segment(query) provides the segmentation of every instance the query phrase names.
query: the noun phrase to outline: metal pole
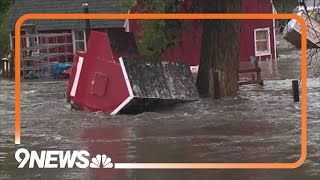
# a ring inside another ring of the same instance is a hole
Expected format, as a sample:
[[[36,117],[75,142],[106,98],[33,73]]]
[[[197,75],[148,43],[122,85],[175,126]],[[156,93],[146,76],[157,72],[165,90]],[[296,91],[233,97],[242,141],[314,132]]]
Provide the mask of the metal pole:
[[[90,19],[85,19],[86,28],[85,26],[86,30],[85,28],[86,32],[86,40],[88,40],[90,35],[91,24],[90,23]],[[89,14],[89,7],[88,3],[84,3],[83,2],[82,7],[84,7],[84,14]]]
[[[293,80],[292,83],[293,97],[294,102],[299,102],[300,101],[299,94],[299,84],[298,80]]]

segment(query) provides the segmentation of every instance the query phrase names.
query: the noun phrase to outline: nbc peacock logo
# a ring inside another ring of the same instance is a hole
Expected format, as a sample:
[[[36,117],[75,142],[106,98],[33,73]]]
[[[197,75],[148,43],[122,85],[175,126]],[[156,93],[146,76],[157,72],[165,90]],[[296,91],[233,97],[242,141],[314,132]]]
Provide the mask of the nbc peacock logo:
[[[113,163],[111,162],[111,158],[104,154],[100,155],[101,154],[97,154],[96,156],[92,158],[90,165],[90,168],[113,168]]]

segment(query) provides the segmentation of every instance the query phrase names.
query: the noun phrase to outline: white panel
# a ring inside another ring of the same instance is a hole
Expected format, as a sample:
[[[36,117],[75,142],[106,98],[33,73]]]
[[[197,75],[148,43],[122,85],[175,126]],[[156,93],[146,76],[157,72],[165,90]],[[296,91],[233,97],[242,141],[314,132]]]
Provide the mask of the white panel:
[[[83,64],[84,57],[83,59],[83,57],[79,57],[79,60],[78,61],[76,73],[74,81],[70,95],[70,96],[75,97],[78,86],[80,76]]]

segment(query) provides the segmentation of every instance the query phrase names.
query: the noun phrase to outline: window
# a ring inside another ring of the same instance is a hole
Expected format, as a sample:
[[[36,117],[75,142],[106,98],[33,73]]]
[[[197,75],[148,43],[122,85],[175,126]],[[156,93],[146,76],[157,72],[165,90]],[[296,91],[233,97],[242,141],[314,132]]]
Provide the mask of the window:
[[[39,44],[39,37],[37,35],[38,33],[37,32],[33,33],[26,32],[26,47],[37,47]],[[40,50],[38,49],[32,51],[31,49],[28,53],[31,57],[32,56],[36,55],[40,53]]]
[[[84,30],[80,30],[82,31],[72,31],[73,45],[74,53],[78,51],[86,51],[86,34]]]
[[[270,29],[268,28],[263,28],[261,29],[255,29],[254,31],[255,49],[255,56],[262,56],[269,55],[271,54],[270,39]]]

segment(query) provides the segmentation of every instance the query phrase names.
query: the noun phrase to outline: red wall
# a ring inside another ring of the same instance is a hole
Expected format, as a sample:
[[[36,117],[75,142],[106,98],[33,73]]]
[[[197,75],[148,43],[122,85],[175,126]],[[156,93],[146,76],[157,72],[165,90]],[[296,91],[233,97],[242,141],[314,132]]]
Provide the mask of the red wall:
[[[198,65],[200,61],[200,55],[202,43],[202,25],[201,21],[195,20],[182,20],[182,30],[183,30],[177,40],[176,46],[170,47],[163,52],[162,60],[178,62],[182,62],[186,63],[190,65]],[[143,27],[139,23],[139,21],[135,20],[130,20],[129,23],[130,32],[134,34],[135,39],[140,39],[140,33]],[[192,5],[192,0],[183,1],[181,12],[184,13],[188,11],[187,9]],[[135,13],[139,13],[138,10],[141,5],[139,2],[138,5],[134,7],[129,12],[133,14]]]
[[[271,59],[269,58],[275,59],[275,48],[273,22],[272,18],[271,20],[242,20],[241,25],[241,42],[240,61],[249,61],[250,56],[255,56],[254,37],[254,29],[261,28],[269,28],[270,30],[270,38],[271,50],[272,56],[262,56],[261,58],[262,60]],[[272,4],[270,0],[243,0],[242,13],[269,13],[269,14],[273,12],[273,9]],[[257,57],[258,60],[261,57]]]
[[[169,48],[164,52],[164,56],[163,59],[168,61],[183,62],[188,62],[189,65],[198,65],[200,62],[201,53],[202,39],[202,24],[199,22],[194,21],[190,20],[186,20],[182,22],[182,28],[183,30],[179,39],[178,44],[177,46]]]
[[[42,44],[45,42],[57,44],[60,43],[71,43],[71,45],[68,45],[66,49],[64,46],[62,46],[58,47],[49,49],[50,50],[42,49],[41,48],[40,53],[63,53],[67,52],[72,54],[67,57],[69,62],[72,62],[73,60],[73,52],[72,37],[70,34],[65,40],[65,37],[49,38],[46,40],[42,37],[43,38],[39,38],[39,43]],[[50,33],[71,33],[71,30],[58,30],[53,31],[38,31],[39,34]],[[67,56],[63,56],[59,57],[51,58],[50,61],[55,61],[64,62],[66,57]],[[27,46],[26,42],[26,38],[21,38],[21,47],[24,48]],[[24,51],[22,55],[27,56],[27,51]],[[25,32],[21,32],[21,35],[25,35]]]

